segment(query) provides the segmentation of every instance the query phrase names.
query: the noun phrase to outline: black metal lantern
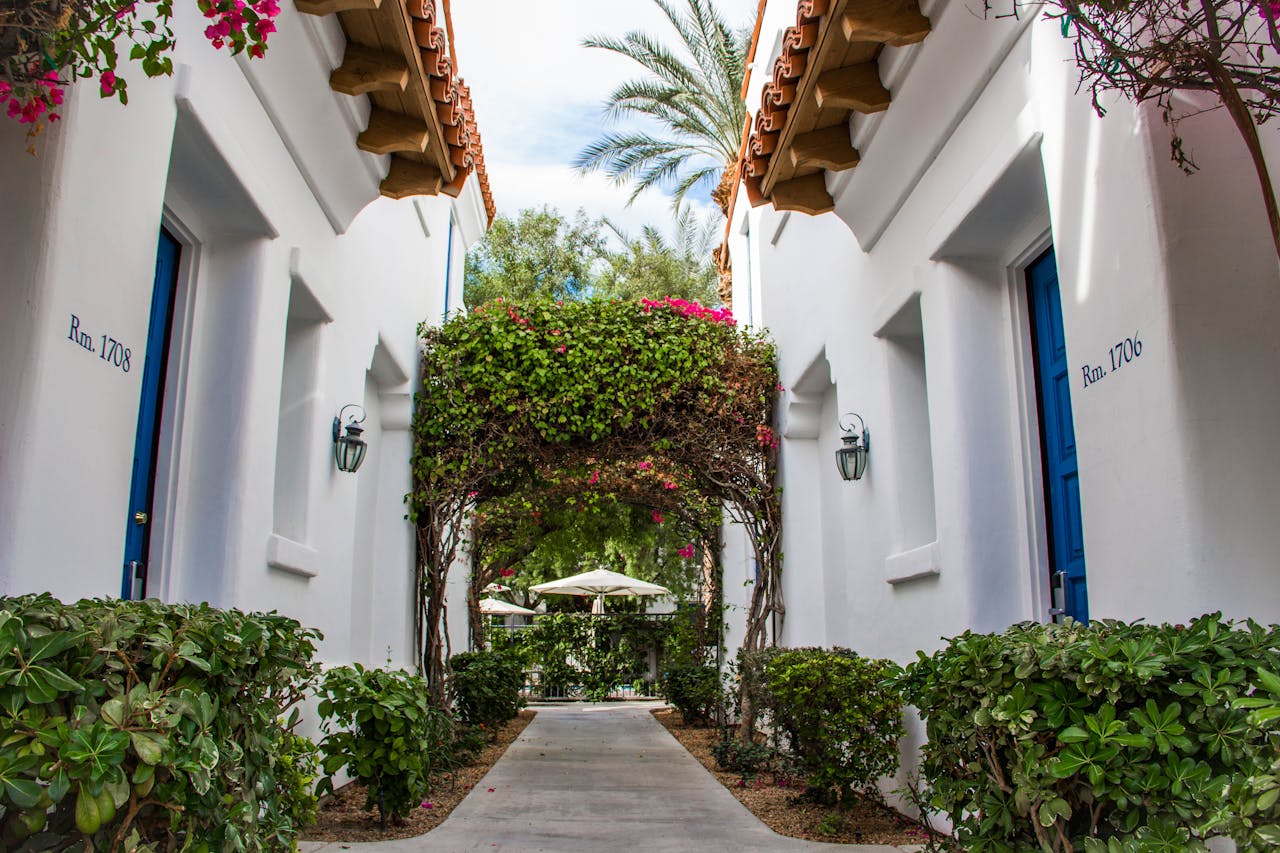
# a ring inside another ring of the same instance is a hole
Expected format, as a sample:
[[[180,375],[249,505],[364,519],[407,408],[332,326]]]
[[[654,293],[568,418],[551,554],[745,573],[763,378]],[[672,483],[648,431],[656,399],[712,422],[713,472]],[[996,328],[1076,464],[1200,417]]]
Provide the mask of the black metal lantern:
[[[341,409],[339,415],[333,419],[333,435],[335,463],[340,471],[354,473],[358,470],[364,459],[367,449],[367,444],[361,437],[363,429],[360,425],[365,420],[366,414],[361,406],[354,404],[348,404]],[[344,433],[341,422],[343,415],[349,409],[359,409],[360,417],[351,416]]]
[[[869,433],[861,416],[853,413],[844,415],[838,426],[845,433],[842,437],[843,445],[836,452],[837,465],[843,480],[848,481],[861,479],[866,469],[869,452]],[[856,417],[860,428],[856,430],[852,421]]]

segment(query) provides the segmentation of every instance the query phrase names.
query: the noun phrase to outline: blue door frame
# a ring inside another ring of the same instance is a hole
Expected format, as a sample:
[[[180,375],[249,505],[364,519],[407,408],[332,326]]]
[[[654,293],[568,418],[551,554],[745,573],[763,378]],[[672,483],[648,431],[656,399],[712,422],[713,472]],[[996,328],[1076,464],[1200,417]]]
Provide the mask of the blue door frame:
[[[1052,248],[1030,265],[1026,273],[1031,315],[1045,491],[1044,501],[1048,524],[1051,585],[1054,595],[1053,613],[1087,623],[1089,617],[1085,559],[1077,458],[1059,282],[1054,253]]]
[[[158,453],[159,431],[181,246],[174,236],[162,227],[157,248],[154,283],[145,353],[127,521],[121,597],[127,599],[145,598],[147,590],[147,575],[156,465]]]

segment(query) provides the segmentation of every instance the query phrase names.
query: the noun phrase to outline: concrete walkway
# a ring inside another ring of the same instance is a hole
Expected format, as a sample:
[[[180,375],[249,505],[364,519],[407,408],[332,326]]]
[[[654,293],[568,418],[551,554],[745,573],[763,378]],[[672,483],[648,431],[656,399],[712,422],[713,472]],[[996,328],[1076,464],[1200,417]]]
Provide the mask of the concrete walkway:
[[[387,853],[467,851],[610,851],[634,848],[649,851],[798,851],[803,850],[898,851],[895,847],[806,842],[774,834],[715,780],[649,713],[654,703],[538,705],[536,718],[444,823],[421,838],[371,843],[302,843],[302,852],[348,850]]]

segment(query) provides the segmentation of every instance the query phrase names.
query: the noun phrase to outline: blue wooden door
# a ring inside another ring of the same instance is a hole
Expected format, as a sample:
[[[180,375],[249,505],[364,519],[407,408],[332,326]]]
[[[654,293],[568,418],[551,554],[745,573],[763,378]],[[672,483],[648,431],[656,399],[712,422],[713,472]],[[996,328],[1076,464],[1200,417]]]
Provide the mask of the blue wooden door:
[[[1051,586],[1055,591],[1055,608],[1078,621],[1088,622],[1088,600],[1076,447],[1072,414],[1070,384],[1059,285],[1054,253],[1051,249],[1026,269],[1031,307],[1045,487],[1045,506],[1048,519]]]
[[[181,246],[169,232],[162,228],[159,235],[148,334],[142,368],[142,383],[135,445],[126,533],[123,577],[121,595],[127,599],[144,598],[146,594],[148,559],[161,410],[163,401],[166,369]]]

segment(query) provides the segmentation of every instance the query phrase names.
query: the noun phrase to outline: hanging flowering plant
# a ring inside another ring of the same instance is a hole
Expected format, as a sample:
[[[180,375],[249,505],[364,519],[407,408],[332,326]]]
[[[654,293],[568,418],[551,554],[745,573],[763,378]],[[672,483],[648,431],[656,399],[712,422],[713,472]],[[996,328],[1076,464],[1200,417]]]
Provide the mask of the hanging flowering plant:
[[[8,117],[32,126],[31,135],[38,133],[44,121],[57,122],[67,86],[76,79],[96,79],[101,98],[115,98],[127,104],[127,83],[120,71],[120,52],[124,50],[149,78],[172,74],[174,37],[169,23],[173,12],[172,0],[0,0],[0,106]],[[277,0],[217,0],[195,0],[209,24],[204,33],[214,47],[261,58],[280,10]]]

